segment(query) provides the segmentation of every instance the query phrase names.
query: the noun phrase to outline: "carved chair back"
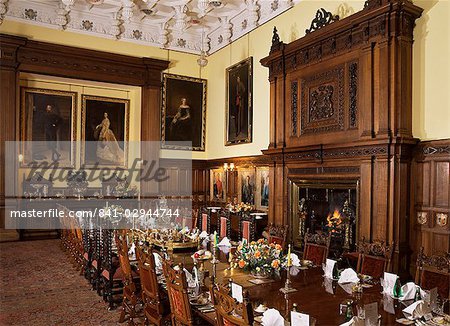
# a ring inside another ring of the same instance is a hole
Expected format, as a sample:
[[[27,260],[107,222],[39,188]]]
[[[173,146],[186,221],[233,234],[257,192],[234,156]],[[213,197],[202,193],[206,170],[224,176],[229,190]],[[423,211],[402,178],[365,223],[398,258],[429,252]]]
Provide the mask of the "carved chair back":
[[[219,236],[222,238],[226,237],[230,238],[231,236],[231,223],[230,214],[229,210],[223,209],[222,208],[219,212],[218,217],[219,220],[217,224],[218,224],[219,230]]]
[[[390,270],[390,265],[392,257],[393,251],[393,244],[389,245],[383,241],[377,240],[371,243],[366,241],[364,237],[358,244],[358,251],[359,255],[357,267],[357,271],[362,274],[369,275],[376,279],[381,278],[385,272]]]
[[[188,287],[184,270],[182,265],[180,264],[178,269],[173,268],[169,261],[165,260],[163,262],[163,270],[167,285],[167,289],[172,315],[172,325],[185,325],[190,326],[194,324],[193,314],[191,308],[187,289]]]
[[[272,223],[270,223],[267,228],[268,238],[268,242],[270,243],[274,243],[278,244],[282,246],[282,248],[285,248],[287,239],[288,229],[288,225],[276,225]]]
[[[198,229],[200,229],[200,231],[205,231],[209,234],[210,233],[211,221],[211,212],[205,207],[204,206],[201,210],[201,212],[198,219]]]
[[[239,239],[245,239],[249,242],[255,240],[256,227],[256,223],[255,216],[251,215],[247,212],[242,212],[241,214],[240,212],[239,225]]]
[[[248,297],[248,291],[243,291],[243,302],[241,303],[237,302],[230,294],[230,288],[219,285],[212,288],[212,294],[214,307],[216,312],[217,322],[217,326],[248,326],[253,325],[253,320],[254,322],[252,305]]]
[[[424,254],[424,248],[421,246],[417,259],[417,265],[415,282],[425,289],[429,290],[437,286],[439,296],[444,299],[450,299],[450,254],[449,252],[439,255],[434,255],[428,256]]]
[[[192,208],[192,222],[190,226],[188,223],[188,226],[190,229],[199,227],[198,226],[198,222],[199,218],[200,210],[199,208]]]
[[[304,250],[303,259],[312,261],[314,264],[319,266],[327,260],[331,238],[331,234],[321,233],[309,233],[309,228],[305,235],[305,243]]]
[[[167,302],[167,297],[162,290],[158,283],[158,279],[154,254],[151,248],[144,250],[142,246],[136,246],[141,284],[141,293],[144,306],[144,311],[145,317],[151,324],[162,325],[162,321],[168,312],[164,303]]]

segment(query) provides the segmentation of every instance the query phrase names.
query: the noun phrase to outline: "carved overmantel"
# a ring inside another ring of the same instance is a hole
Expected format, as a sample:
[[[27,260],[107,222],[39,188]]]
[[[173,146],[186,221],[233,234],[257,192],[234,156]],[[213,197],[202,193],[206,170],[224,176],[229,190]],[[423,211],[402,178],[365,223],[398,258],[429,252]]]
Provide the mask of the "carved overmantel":
[[[360,181],[358,235],[367,239],[377,239],[395,243],[394,270],[405,273],[409,258],[408,225],[410,201],[410,184],[412,152],[418,141],[412,134],[412,51],[414,22],[421,16],[422,10],[408,0],[367,0],[363,10],[343,19],[333,15],[323,8],[319,8],[305,36],[286,45],[276,36],[272,37],[277,43],[272,48],[269,55],[261,60],[261,64],[269,69],[270,95],[270,142],[268,148],[262,152],[274,159],[270,177],[275,182],[271,186],[271,196],[269,200],[269,219],[276,223],[289,224],[291,219],[290,184],[294,178],[317,179],[337,179],[356,178]]]

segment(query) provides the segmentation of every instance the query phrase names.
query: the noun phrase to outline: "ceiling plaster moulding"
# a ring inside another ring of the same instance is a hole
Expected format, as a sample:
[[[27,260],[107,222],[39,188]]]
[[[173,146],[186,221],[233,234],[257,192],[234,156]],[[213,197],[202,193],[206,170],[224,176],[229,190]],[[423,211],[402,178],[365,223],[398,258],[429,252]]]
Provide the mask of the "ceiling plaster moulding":
[[[209,1],[197,0],[38,0],[31,1],[19,0],[9,0],[6,13],[3,19],[10,19],[26,23],[114,39],[194,54],[199,54],[203,48],[209,55],[215,52],[292,7],[301,0],[222,0],[222,5],[218,7],[212,6]]]

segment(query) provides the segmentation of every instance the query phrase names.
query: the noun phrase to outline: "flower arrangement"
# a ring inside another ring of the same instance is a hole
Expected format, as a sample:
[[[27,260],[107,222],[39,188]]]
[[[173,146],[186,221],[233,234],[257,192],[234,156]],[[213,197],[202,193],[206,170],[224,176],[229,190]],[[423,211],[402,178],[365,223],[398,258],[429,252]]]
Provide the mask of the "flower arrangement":
[[[232,203],[229,203],[227,206],[228,209],[234,212],[245,212],[254,210],[254,206],[250,204],[242,202],[241,203],[233,205]]]
[[[286,256],[283,255],[281,246],[274,243],[269,243],[264,239],[259,239],[258,241],[254,241],[249,243],[245,242],[238,246],[236,253],[236,260],[237,266],[241,269],[249,271],[257,275],[271,276],[272,275],[279,272],[281,268],[285,265]]]

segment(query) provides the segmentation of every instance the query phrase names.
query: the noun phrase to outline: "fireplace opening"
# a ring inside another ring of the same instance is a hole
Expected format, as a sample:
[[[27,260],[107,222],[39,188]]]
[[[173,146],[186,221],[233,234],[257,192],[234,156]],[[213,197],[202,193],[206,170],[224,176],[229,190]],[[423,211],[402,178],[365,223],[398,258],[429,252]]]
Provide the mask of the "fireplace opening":
[[[356,246],[358,213],[358,196],[359,180],[297,180],[290,182],[291,188],[291,213],[292,237],[294,245],[297,249],[302,249],[304,244],[304,236],[306,232],[313,233],[322,233],[331,234],[330,257],[338,257],[345,251],[354,251]]]

